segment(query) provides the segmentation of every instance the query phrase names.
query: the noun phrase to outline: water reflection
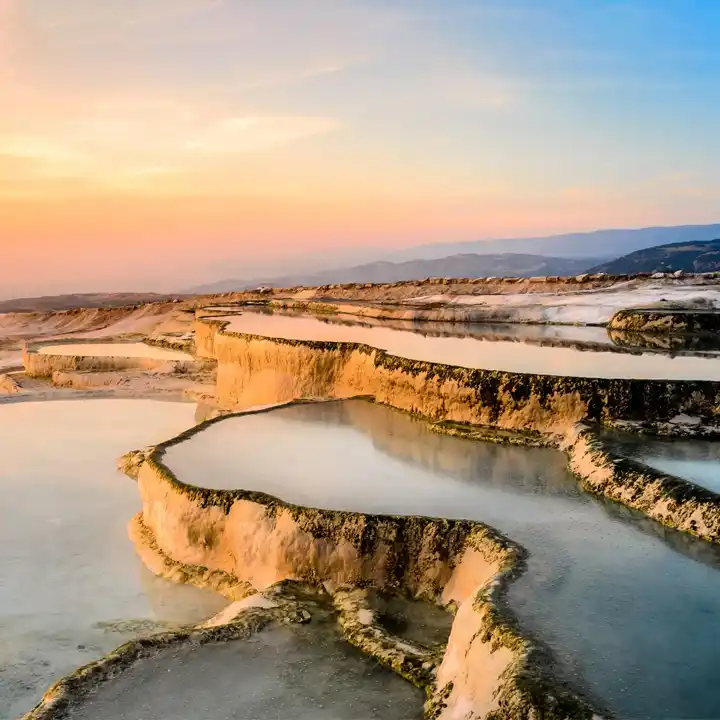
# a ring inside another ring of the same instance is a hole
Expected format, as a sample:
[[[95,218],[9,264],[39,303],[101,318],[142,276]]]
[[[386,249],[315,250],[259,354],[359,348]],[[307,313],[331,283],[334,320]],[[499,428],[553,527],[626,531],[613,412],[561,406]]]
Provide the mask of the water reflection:
[[[228,605],[228,601],[216,593],[188,585],[182,585],[166,580],[155,575],[143,564],[139,562],[139,576],[140,584],[147,599],[153,615],[158,620],[175,625],[195,625],[215,615]]]
[[[615,330],[609,329],[607,334],[611,341],[620,348],[665,352],[695,354],[720,353],[720,337],[662,333],[645,333]]]
[[[230,331],[269,337],[299,340],[363,343],[401,357],[470,368],[575,377],[626,378],[681,380],[686,379],[720,381],[720,364],[711,356],[673,356],[657,353],[625,353],[612,351],[613,347],[581,350],[574,347],[524,343],[508,340],[496,340],[483,337],[442,335],[437,337],[408,330],[394,329],[384,323],[379,325],[333,323],[309,316],[244,312],[239,315],[225,316]]]
[[[141,579],[141,564],[127,535],[127,522],[141,508],[136,485],[115,471],[116,458],[129,449],[165,439],[192,425],[194,407],[188,404],[133,400],[77,400],[0,405],[0,640],[0,720],[10,720],[29,710],[53,680],[109,652],[141,628],[152,629],[153,621],[195,620],[189,590],[160,582],[154,585],[150,603]],[[167,598],[161,605],[155,600],[159,594]],[[170,597],[182,598],[174,607]],[[210,615],[214,609],[204,605]]]
[[[474,519],[490,523],[531,550],[528,571],[511,589],[510,602],[525,626],[553,648],[565,676],[600,697],[622,718],[707,718],[720,716],[720,698],[715,687],[716,668],[720,662],[720,623],[713,622],[720,612],[719,550],[713,546],[662,528],[642,515],[586,496],[566,470],[564,456],[551,450],[491,445],[433,434],[425,424],[406,415],[360,400],[308,406],[296,406],[258,415],[226,419],[167,452],[166,461],[182,480],[218,487],[244,488],[264,491],[301,504],[378,513],[415,514]]]

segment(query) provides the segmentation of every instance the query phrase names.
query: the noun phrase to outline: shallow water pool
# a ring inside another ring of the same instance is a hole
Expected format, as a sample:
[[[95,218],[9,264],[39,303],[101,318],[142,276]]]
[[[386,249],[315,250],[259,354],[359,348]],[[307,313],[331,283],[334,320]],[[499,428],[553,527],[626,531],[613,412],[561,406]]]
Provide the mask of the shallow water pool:
[[[638,354],[619,352],[614,348],[590,350],[474,337],[432,336],[417,332],[385,326],[381,323],[371,327],[360,324],[344,324],[324,322],[316,317],[244,312],[240,315],[228,316],[219,319],[228,321],[227,331],[273,338],[313,341],[359,343],[383,350],[393,355],[410,359],[477,369],[574,377],[720,381],[720,363],[712,356],[674,356],[653,352]]]
[[[116,459],[127,450],[156,442],[193,425],[194,405],[138,400],[78,400],[0,405],[0,645],[0,720],[12,720],[31,708],[52,681],[109,652],[130,637],[157,630],[157,622],[196,623],[214,614],[227,603],[216,595],[156,579],[141,564],[128,537],[126,524],[141,507],[136,484],[115,470]]]
[[[245,640],[188,648],[172,648],[140,662],[116,678],[102,685],[73,714],[73,720],[226,720],[420,720],[423,716],[423,692],[344,641],[336,625],[314,619],[309,625],[271,627]]]
[[[720,654],[720,549],[666,529],[623,507],[596,500],[583,493],[567,471],[565,457],[556,451],[487,444],[439,435],[429,430],[426,424],[401,413],[358,400],[281,408],[267,413],[226,419],[167,451],[165,462],[183,481],[218,488],[242,488],[263,491],[298,504],[375,513],[414,514],[474,519],[491,524],[530,550],[529,570],[511,588],[510,600],[525,629],[551,645],[563,676],[605,702],[620,718],[720,718],[720,696],[715,685]]]

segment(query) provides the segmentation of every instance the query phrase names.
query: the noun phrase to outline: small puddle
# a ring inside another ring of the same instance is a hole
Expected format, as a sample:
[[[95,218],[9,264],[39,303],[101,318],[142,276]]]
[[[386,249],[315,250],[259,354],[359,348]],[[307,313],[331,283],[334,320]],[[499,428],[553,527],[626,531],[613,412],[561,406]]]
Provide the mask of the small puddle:
[[[601,698],[621,718],[720,718],[720,699],[716,680],[720,654],[720,586],[720,549],[668,529],[623,507],[595,499],[582,492],[566,468],[565,455],[551,450],[503,446],[438,435],[410,416],[367,402],[355,400],[285,408],[252,416],[228,418],[167,451],[166,462],[182,481],[217,488],[240,488],[263,491],[297,504],[372,513],[413,514],[480,520],[494,526],[530,550],[528,570],[511,588],[510,601],[523,626],[551,646],[565,678]]]
[[[12,720],[30,709],[54,680],[107,653],[131,637],[164,629],[167,624],[194,624],[215,614],[228,603],[215,594],[155,578],[143,567],[127,535],[127,523],[141,507],[136,484],[115,471],[116,458],[129,449],[166,439],[193,424],[194,405],[136,400],[77,400],[73,401],[31,402],[0,406],[0,636],[0,720]]]
[[[283,339],[328,342],[345,342],[366,344],[403,358],[477,369],[571,377],[720,381],[720,363],[712,356],[682,356],[674,357],[656,352],[638,353],[618,352],[616,347],[591,350],[494,339],[472,336],[456,337],[448,335],[434,336],[417,331],[394,329],[379,322],[374,326],[328,322],[309,316],[294,316],[253,312],[244,312],[240,315],[219,318],[229,322],[227,331]]]
[[[371,593],[369,599],[370,607],[375,611],[378,623],[390,633],[401,638],[428,648],[440,647],[448,643],[454,615],[437,605],[407,597],[377,593]]]

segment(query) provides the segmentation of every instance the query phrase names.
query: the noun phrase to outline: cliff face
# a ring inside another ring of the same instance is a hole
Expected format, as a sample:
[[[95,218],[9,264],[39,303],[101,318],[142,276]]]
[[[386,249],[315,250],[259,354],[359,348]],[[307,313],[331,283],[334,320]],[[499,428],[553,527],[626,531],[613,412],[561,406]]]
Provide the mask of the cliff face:
[[[502,599],[507,583],[523,568],[523,551],[481,523],[414,517],[388,517],[301,508],[261,493],[244,491],[216,491],[182,484],[162,463],[163,449],[190,436],[195,430],[125,461],[126,468],[137,477],[143,504],[142,515],[134,521],[132,534],[141,557],[157,573],[223,591],[230,597],[239,597],[289,579],[327,588],[334,596],[348,640],[428,691],[427,717],[508,720],[531,717],[590,718],[590,709],[553,679],[545,651],[519,635]],[[377,629],[362,596],[368,589],[410,595],[457,609],[446,651],[437,661],[417,659],[412,647],[394,644]]]
[[[693,484],[657,471],[642,464],[619,456],[606,447],[600,439],[586,427],[579,425],[566,435],[563,444],[568,455],[571,469],[581,478],[584,489],[592,493],[604,496],[642,512],[660,523],[715,543],[720,542],[720,495]]]
[[[83,356],[43,354],[25,351],[23,357],[25,372],[30,377],[52,377],[54,373],[75,371],[86,372],[101,372],[135,370],[150,370],[159,368],[167,365],[167,360],[163,360],[148,358],[128,358],[101,356]]]
[[[221,321],[215,321],[209,318],[196,321],[193,326],[195,338],[195,353],[197,357],[208,359],[216,359],[215,346],[215,338],[217,333],[221,330],[225,323]]]
[[[91,347],[104,343],[91,341],[82,344],[86,353],[81,355],[43,353],[39,352],[41,345],[23,347],[22,356],[26,374],[30,377],[41,378],[51,378],[57,373],[85,372],[94,373],[135,370],[153,370],[170,367],[200,370],[203,366],[195,361],[191,355],[185,355],[185,359],[178,359],[168,354],[164,357],[160,349],[157,357],[147,356],[93,355]],[[74,341],[56,341],[53,345],[73,345]]]
[[[496,574],[505,557],[501,547],[484,559],[480,555],[456,568],[469,542],[481,545],[484,539],[491,544],[488,531],[470,522],[435,521],[425,518],[377,518],[359,514],[308,509],[291,506],[259,493],[223,492],[184,487],[173,483],[159,464],[149,461],[140,466],[138,483],[143,503],[143,524],[152,531],[159,546],[177,562],[221,570],[262,590],[284,579],[356,585],[368,583],[379,590],[404,589],[415,595],[442,600],[443,604],[466,600],[469,588],[484,584]]]
[[[666,421],[682,413],[713,421],[720,406],[720,383],[573,378],[466,369],[399,358],[369,347],[350,344],[292,341],[216,333],[212,343],[218,362],[217,391],[220,404],[229,409],[284,402],[300,398],[344,398],[361,395],[370,396],[376,401],[435,420],[446,420],[511,429],[563,432],[579,421],[643,420],[648,417]]]
[[[585,491],[603,495],[646,514],[665,525],[720,543],[720,496],[676,478],[660,478],[647,469],[629,472],[607,453],[591,452],[587,432],[577,429],[578,423],[621,423],[628,421],[679,432],[717,433],[720,410],[720,382],[578,378],[473,370],[399,358],[370,347],[347,343],[328,343],[275,339],[227,333],[221,320],[197,321],[201,345],[218,359],[217,398],[221,406],[232,410],[287,402],[301,398],[346,398],[362,396],[443,424],[442,431],[475,437],[480,433],[471,426],[523,432],[527,444],[560,443],[569,455],[573,471],[581,477]],[[683,418],[693,421],[693,426],[674,424]]]

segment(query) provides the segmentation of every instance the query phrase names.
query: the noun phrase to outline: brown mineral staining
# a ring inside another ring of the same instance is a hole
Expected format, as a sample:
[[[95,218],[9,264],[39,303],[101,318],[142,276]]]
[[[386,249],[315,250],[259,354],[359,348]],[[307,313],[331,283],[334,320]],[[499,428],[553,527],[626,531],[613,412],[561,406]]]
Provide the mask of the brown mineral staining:
[[[720,498],[717,494],[688,482],[665,474],[633,461],[613,454],[589,428],[579,424],[564,440],[564,448],[569,457],[571,470],[581,478],[584,489],[595,494],[602,495],[642,512],[660,523],[716,543],[720,542]]]
[[[624,379],[581,378],[471,369],[401,358],[365,345],[263,338],[257,336],[232,334],[216,326],[200,330],[203,346],[211,349],[218,361],[217,390],[219,404],[229,409],[285,402],[301,398],[346,398],[361,395],[435,421],[450,421],[508,429],[544,432],[564,432],[578,421],[607,422],[617,419],[639,420],[651,416],[661,420],[683,413],[700,416],[709,423],[717,416],[720,399],[720,383],[705,381],[667,381]]]
[[[507,585],[524,567],[524,551],[482,523],[418,517],[394,517],[304,508],[258,492],[210,490],[181,483],[162,462],[164,449],[202,430],[201,425],[152,450],[125,456],[122,463],[137,479],[144,506],[131,525],[131,535],[144,562],[158,575],[214,589],[235,600],[289,581],[299,582],[331,593],[340,624],[348,641],[427,692],[426,717],[451,718],[495,717],[520,718],[539,716],[563,718],[591,718],[590,707],[553,678],[550,659],[538,645],[518,633],[515,620],[502,599]],[[396,636],[383,627],[369,598],[376,591],[434,602],[456,612],[446,647],[427,646]]]
[[[666,426],[679,415],[697,418],[695,433],[709,432],[717,423],[720,412],[720,383],[707,381],[673,381],[622,379],[579,378],[469,369],[401,358],[365,345],[265,338],[228,332],[224,321],[199,319],[196,323],[201,345],[218,360],[217,397],[219,404],[229,410],[288,402],[302,398],[346,398],[362,396],[433,421],[437,431],[496,441],[561,445],[570,456],[571,466],[589,492],[604,495],[649,515],[662,523],[712,541],[720,542],[720,497],[676,478],[646,483],[648,474],[616,471],[608,482],[599,480],[607,470],[607,463],[589,452],[576,427],[580,423],[645,422],[647,418]]]

